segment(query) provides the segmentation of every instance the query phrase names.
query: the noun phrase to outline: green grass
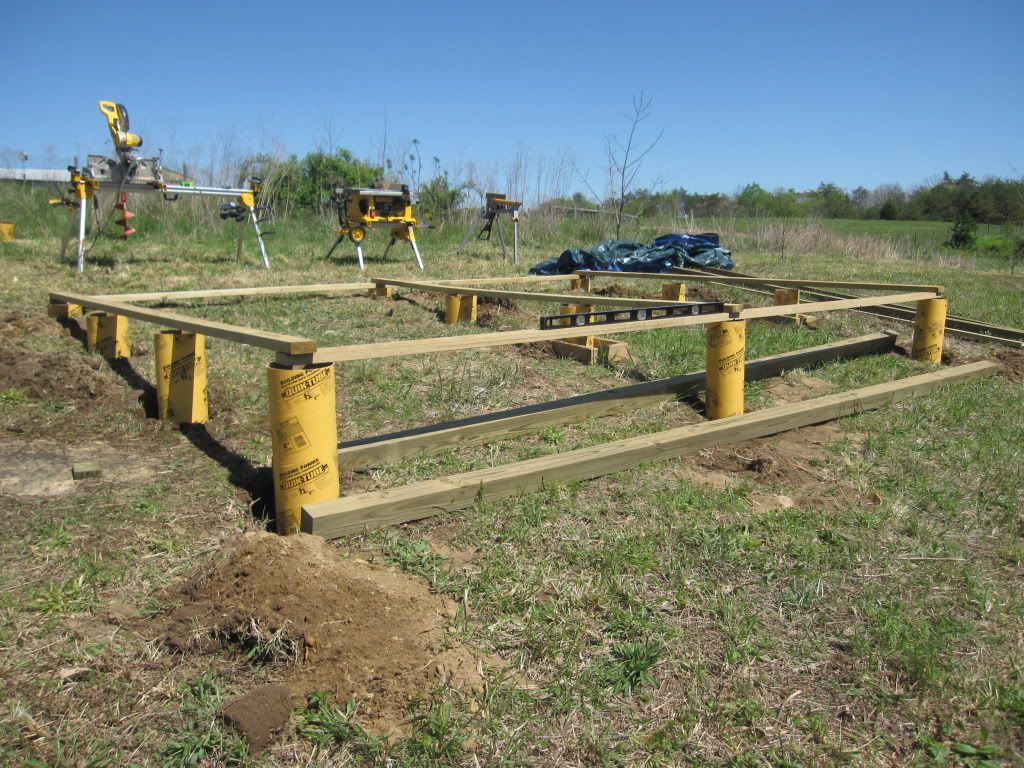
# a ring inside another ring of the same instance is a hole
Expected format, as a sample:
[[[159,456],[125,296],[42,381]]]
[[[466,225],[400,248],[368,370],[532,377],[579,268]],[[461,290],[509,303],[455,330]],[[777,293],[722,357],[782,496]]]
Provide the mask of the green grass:
[[[1006,377],[974,381],[840,422],[837,437],[786,477],[728,470],[725,483],[701,482],[704,464],[754,449],[740,445],[496,501],[339,544],[356,556],[381,558],[456,602],[452,638],[504,659],[481,692],[427,691],[410,706],[407,735],[390,744],[364,731],[359,714],[368,703],[317,693],[295,712],[277,747],[255,757],[216,715],[223,701],[272,677],[296,652],[266,632],[253,631],[222,656],[176,657],[131,626],[119,629],[103,617],[126,604],[142,622],[171,604],[163,588],[208,565],[239,532],[259,526],[229,471],[180,434],[143,419],[137,393],[105,366],[97,374],[110,385],[103,398],[57,409],[0,380],[0,424],[11,438],[81,444],[92,440],[134,456],[151,471],[120,484],[82,486],[65,497],[5,499],[5,563],[0,572],[0,689],[7,704],[0,717],[0,761],[6,764],[273,765],[802,765],[819,764],[1014,765],[1024,762],[1019,735],[1024,722],[1022,465],[1024,385]],[[26,204],[18,218],[19,242],[0,245],[11,278],[0,286],[6,310],[33,321],[7,338],[19,350],[89,361],[79,345],[42,317],[47,289],[97,292],[362,280],[349,251],[327,262],[331,223],[310,218],[276,223],[270,272],[257,267],[251,247],[235,262],[232,231],[196,208],[165,217],[156,206],[141,211],[138,236],[127,242],[98,239],[84,276],[55,259],[62,218]],[[665,330],[625,336],[635,361],[628,369],[590,368],[507,348],[341,365],[337,371],[340,437],[354,438],[703,368],[705,347],[699,332]],[[734,222],[738,270],[766,275],[935,283],[947,286],[953,313],[1024,327],[1023,282],[994,258],[965,266],[933,246],[939,224],[821,221],[834,237],[783,254],[749,222]],[[412,295],[413,301],[377,301],[357,297],[224,300],[180,308],[185,313],[315,338],[330,345],[475,332],[439,323],[440,296]],[[386,466],[345,482],[384,487],[668,428],[697,419],[689,404],[669,404]],[[210,351],[211,438],[254,466],[264,466],[271,452],[264,408],[267,353],[213,339]],[[501,260],[497,247],[475,243],[463,257],[450,255],[465,231],[455,224],[422,232],[421,245],[430,278],[512,274],[567,247],[588,246],[610,234],[589,223],[531,221],[525,218],[522,268]],[[747,357],[763,356],[893,326],[853,313],[825,315],[822,329],[750,323]],[[838,391],[928,370],[904,357],[892,355],[831,364],[811,373]],[[378,260],[386,240],[373,232],[367,246],[368,274],[419,276],[409,254],[396,247],[387,263]],[[545,305],[517,301],[520,312],[498,312],[491,328],[532,327]],[[921,246],[896,258],[878,258],[873,238],[916,238]],[[985,357],[994,350],[951,341],[955,358]],[[764,383],[747,385],[751,409],[769,404]],[[642,239],[678,226],[664,221],[624,234]],[[132,322],[134,340],[149,348],[154,327]],[[132,361],[140,376],[151,380],[152,353]],[[753,502],[779,494],[792,506],[766,509]],[[845,252],[847,236],[867,243],[860,257]],[[88,668],[66,684],[53,671]],[[743,291],[720,289],[722,297],[757,301]],[[754,450],[782,451],[771,437]]]

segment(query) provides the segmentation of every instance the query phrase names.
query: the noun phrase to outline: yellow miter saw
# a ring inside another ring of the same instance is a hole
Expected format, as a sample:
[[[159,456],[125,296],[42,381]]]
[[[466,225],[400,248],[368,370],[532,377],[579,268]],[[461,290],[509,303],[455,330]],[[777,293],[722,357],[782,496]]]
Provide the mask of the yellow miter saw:
[[[202,195],[235,199],[220,206],[221,219],[238,221],[237,257],[241,256],[245,224],[252,223],[264,267],[269,268],[270,264],[263,238],[259,223],[270,218],[268,207],[257,205],[257,195],[261,192],[262,180],[254,177],[247,180],[248,188],[197,186],[180,174],[162,169],[160,157],[140,157],[136,151],[144,144],[141,136],[131,133],[128,112],[122,104],[113,101],[101,100],[98,105],[107,122],[117,158],[88,154],[85,167],[70,166],[72,196],[51,200],[51,204],[64,205],[72,210],[61,251],[63,258],[74,233],[74,224],[77,217],[77,270],[84,271],[85,242],[88,200],[101,190],[112,190],[116,196],[115,208],[123,214],[116,222],[124,229],[120,238],[125,239],[136,232],[128,223],[135,215],[127,207],[129,193],[162,193],[166,200],[173,201],[181,195]]]

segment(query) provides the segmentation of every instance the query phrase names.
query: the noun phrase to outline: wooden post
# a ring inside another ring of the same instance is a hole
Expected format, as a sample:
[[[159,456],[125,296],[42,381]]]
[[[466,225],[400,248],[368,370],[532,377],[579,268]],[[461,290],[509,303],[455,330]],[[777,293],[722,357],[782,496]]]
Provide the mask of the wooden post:
[[[736,320],[711,324],[706,329],[706,419],[713,420],[744,414],[745,331],[745,320]]]
[[[475,323],[477,319],[478,301],[478,297],[475,293],[461,296],[461,303],[459,311],[459,321],[466,323]]]
[[[49,317],[56,319],[73,319],[83,315],[83,307],[79,304],[60,302],[49,302],[47,309],[47,313]]]
[[[156,370],[156,388],[159,419],[177,424],[189,424],[204,423],[208,422],[207,367],[204,335],[172,330],[159,332],[154,337],[154,355]]]
[[[579,287],[577,288],[585,293],[590,293],[591,289],[591,278],[588,276],[579,276],[579,282],[578,286],[574,286],[574,288]]]
[[[800,300],[800,293],[799,289],[791,288],[776,288],[774,291],[774,302],[776,306],[785,306],[799,304]],[[784,316],[784,320],[791,320],[799,325],[801,317],[798,313],[791,316]]]
[[[686,287],[685,283],[680,282],[678,283],[663,283],[661,287],[661,297],[669,301],[677,302],[682,302],[686,301]]]
[[[393,298],[393,288],[394,287],[382,284],[375,284],[374,288],[370,295],[376,298]]]
[[[128,330],[127,317],[110,313],[102,312],[97,314],[97,326],[95,348],[103,357],[109,360],[124,359],[130,357],[131,349],[128,337]]]
[[[271,363],[268,367],[269,409],[272,437],[272,468],[277,532],[283,536],[299,532],[302,505],[316,501],[330,501],[340,498],[340,483],[337,459],[337,426],[334,364],[308,366],[295,369]]]
[[[912,347],[912,358],[918,361],[936,364],[941,364],[944,341],[944,333],[948,302],[946,298],[940,297],[918,301]]]

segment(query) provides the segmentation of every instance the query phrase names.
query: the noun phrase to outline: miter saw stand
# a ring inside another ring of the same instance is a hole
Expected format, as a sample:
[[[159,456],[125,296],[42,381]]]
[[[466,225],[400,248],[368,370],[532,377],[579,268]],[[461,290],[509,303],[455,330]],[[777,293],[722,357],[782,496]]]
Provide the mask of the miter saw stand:
[[[174,201],[181,195],[203,195],[215,197],[235,197],[236,201],[220,204],[221,219],[239,221],[236,257],[241,258],[245,225],[252,222],[264,267],[269,268],[270,264],[259,223],[269,218],[269,210],[255,203],[263,181],[254,177],[248,180],[248,188],[195,186],[182,178],[182,183],[169,184],[164,181],[160,158],[139,158],[134,150],[142,145],[142,138],[128,132],[128,115],[123,105],[108,101],[99,101],[100,110],[106,117],[117,155],[116,159],[98,155],[90,155],[84,168],[69,166],[72,187],[71,195],[52,200],[51,204],[66,206],[69,210],[68,226],[61,246],[61,258],[66,256],[68,246],[75,233],[75,221],[77,217],[77,272],[84,272],[85,243],[88,202],[100,190],[113,190],[118,198],[115,208],[124,214],[116,222],[123,227],[122,240],[134,233],[128,222],[135,214],[127,209],[128,193],[162,193],[166,200]]]
[[[477,234],[475,239],[489,241],[493,229],[496,223],[503,257],[507,259],[506,244],[500,219],[502,214],[508,215],[512,219],[513,231],[513,265],[519,265],[519,224],[522,201],[508,200],[503,193],[487,193],[485,203],[479,214],[479,218],[483,219],[484,223]],[[461,254],[476,228],[475,223],[471,222],[465,236],[456,253]]]

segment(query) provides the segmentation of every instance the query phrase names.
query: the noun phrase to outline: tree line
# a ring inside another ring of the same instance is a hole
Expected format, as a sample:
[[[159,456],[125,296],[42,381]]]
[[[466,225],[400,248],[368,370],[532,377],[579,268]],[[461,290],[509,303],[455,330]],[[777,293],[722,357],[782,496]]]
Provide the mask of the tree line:
[[[848,191],[832,183],[820,183],[817,188],[801,191],[792,188],[769,191],[756,183],[750,183],[732,195],[721,193],[699,194],[678,188],[663,193],[640,189],[630,193],[626,208],[629,212],[646,216],[665,215],[707,217],[743,216],[952,221],[966,219],[989,224],[1019,224],[1024,222],[1024,180],[989,177],[979,181],[966,172],[955,178],[947,172],[934,183],[921,185],[908,190],[894,184],[880,186],[870,190],[862,186]]]

